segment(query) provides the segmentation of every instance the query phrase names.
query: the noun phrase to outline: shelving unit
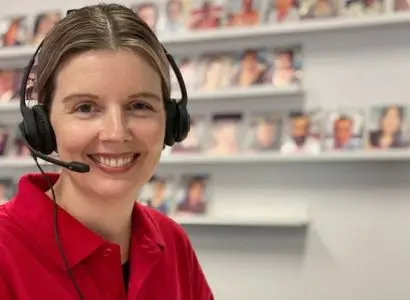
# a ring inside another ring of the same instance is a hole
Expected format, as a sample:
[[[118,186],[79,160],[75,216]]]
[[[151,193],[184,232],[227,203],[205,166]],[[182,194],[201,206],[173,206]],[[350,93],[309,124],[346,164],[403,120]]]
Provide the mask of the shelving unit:
[[[165,47],[185,46],[188,44],[223,41],[230,40],[246,40],[263,37],[271,37],[281,35],[290,35],[336,31],[365,28],[409,24],[410,22],[410,13],[405,12],[401,13],[392,13],[382,14],[384,15],[366,16],[353,18],[342,17],[323,20],[307,20],[291,23],[275,25],[262,25],[257,27],[239,28],[227,28],[198,32],[188,32],[184,34],[179,34],[171,36],[165,36],[159,37]],[[10,59],[27,58],[31,57],[35,50],[34,46],[19,46],[0,49],[0,59]]]
[[[309,220],[308,216],[304,214],[296,215],[291,215],[287,214],[267,216],[263,218],[256,218],[244,217],[230,216],[208,217],[174,217],[173,219],[178,223],[185,226],[213,226],[240,227],[287,227],[291,228],[304,227],[309,224]]]
[[[393,161],[404,162],[410,162],[410,150],[384,151],[362,151],[331,153],[323,153],[315,155],[298,154],[286,155],[274,153],[270,154],[243,154],[220,156],[202,154],[194,155],[165,155],[161,157],[160,165],[176,165],[180,166],[187,165],[219,165],[225,167],[230,166],[242,166],[248,164],[273,164],[296,163],[310,164],[321,163],[332,163],[337,164],[343,162],[350,162],[357,163],[374,162],[372,163]],[[0,158],[0,168],[23,168],[36,167],[32,158],[8,158]],[[46,162],[39,160],[42,165],[50,165]]]
[[[173,217],[175,221],[185,226],[192,239],[201,262],[218,299],[257,300],[285,299],[294,300],[362,299],[385,300],[394,290],[397,300],[407,300],[410,296],[408,288],[408,243],[403,237],[408,236],[410,157],[410,149],[382,151],[326,152],[317,155],[265,153],[246,153],[228,156],[198,155],[162,155],[158,171],[178,177],[183,174],[200,173],[211,173],[215,206],[210,215],[203,217]],[[256,45],[278,45],[303,41],[305,68],[303,86],[280,89],[269,87],[259,87],[246,90],[229,89],[212,93],[189,92],[191,113],[201,113],[208,110],[217,111],[222,106],[227,109],[246,111],[265,110],[270,107],[292,108],[294,98],[301,101],[308,107],[370,106],[374,104],[409,103],[408,68],[410,64],[408,30],[410,12],[383,14],[385,15],[327,19],[245,28],[231,28],[159,37],[170,52],[185,53],[231,47],[234,51]],[[0,63],[23,66],[35,51],[33,46],[0,49]],[[33,159],[1,158],[0,173],[17,177],[23,172],[36,169]],[[14,123],[20,117],[18,102],[0,105],[0,118]],[[390,278],[381,270],[392,270],[396,276]]]

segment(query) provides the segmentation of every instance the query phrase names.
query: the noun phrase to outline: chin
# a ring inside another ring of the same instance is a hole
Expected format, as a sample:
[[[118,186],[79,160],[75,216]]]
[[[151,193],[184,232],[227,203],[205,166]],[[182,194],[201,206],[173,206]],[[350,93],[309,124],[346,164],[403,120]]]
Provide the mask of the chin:
[[[136,194],[138,187],[135,186],[135,182],[132,182],[128,180],[117,180],[117,181],[105,179],[106,180],[102,180],[95,178],[97,180],[95,181],[93,176],[93,182],[95,182],[91,186],[91,192],[102,201],[108,201],[106,202],[124,200],[132,196],[135,201],[137,195]]]
[[[84,185],[94,194],[102,199],[112,200],[123,199],[133,196],[135,200],[137,191],[148,181],[155,166],[155,163],[148,163],[152,160],[146,155],[142,155],[138,153],[134,153],[125,157],[109,158],[93,156],[88,156],[87,163],[90,167],[90,172],[82,175],[79,184]]]

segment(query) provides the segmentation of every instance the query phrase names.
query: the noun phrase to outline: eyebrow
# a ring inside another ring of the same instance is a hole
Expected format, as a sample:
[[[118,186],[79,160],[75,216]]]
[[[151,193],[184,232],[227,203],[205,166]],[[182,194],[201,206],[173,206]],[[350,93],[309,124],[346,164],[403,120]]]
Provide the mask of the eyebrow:
[[[96,100],[100,98],[99,96],[93,94],[87,93],[75,93],[64,97],[62,101],[64,103],[66,103],[79,98],[86,98]],[[160,96],[158,94],[150,92],[139,92],[128,96],[128,99],[140,98],[143,97],[152,99],[157,101],[160,102],[162,101]]]

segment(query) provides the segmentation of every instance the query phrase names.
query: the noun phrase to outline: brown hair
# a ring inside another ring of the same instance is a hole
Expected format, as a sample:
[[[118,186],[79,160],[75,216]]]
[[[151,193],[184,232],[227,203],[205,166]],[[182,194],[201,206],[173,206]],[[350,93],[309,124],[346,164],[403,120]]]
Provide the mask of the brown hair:
[[[50,108],[51,101],[54,93],[56,76],[59,70],[70,57],[86,51],[108,49],[115,51],[121,49],[128,49],[134,51],[144,57],[151,66],[160,74],[162,81],[163,99],[170,99],[170,83],[169,64],[162,46],[151,29],[128,8],[118,4],[99,4],[81,8],[70,13],[55,26],[44,39],[43,44],[38,56],[37,73],[37,87],[39,102]]]

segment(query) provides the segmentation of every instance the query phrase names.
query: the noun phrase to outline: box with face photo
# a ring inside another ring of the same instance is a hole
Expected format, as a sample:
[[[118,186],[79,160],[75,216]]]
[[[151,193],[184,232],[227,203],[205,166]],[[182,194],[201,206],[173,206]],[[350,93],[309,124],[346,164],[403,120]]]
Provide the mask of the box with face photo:
[[[19,95],[21,86],[21,82],[23,78],[23,76],[24,70],[21,68],[17,68],[13,70],[13,78],[12,83],[13,81],[12,88],[12,97],[11,101],[15,102],[19,101]]]
[[[9,154],[9,150],[11,141],[12,141],[11,130],[10,126],[3,124],[0,123],[0,158]]]
[[[191,115],[191,123],[190,130],[186,139],[179,143],[175,144],[172,148],[172,154],[193,153],[198,153],[204,151],[206,144],[207,139],[209,139],[209,123],[207,117],[204,115]]]
[[[382,14],[385,10],[385,1],[381,0],[347,0],[342,2],[342,15],[352,17],[359,17],[367,15],[378,15]]]
[[[264,22],[268,24],[283,23],[287,23],[296,22],[300,20],[300,0],[267,0],[264,18]]]
[[[301,0],[301,6],[300,11],[302,19],[325,19],[335,17],[340,13],[340,8],[339,1],[333,0]]]
[[[327,112],[324,122],[324,148],[327,150],[351,150],[362,149],[364,146],[364,130],[365,116],[363,111],[359,109],[355,109],[341,109]]]
[[[22,157],[20,158],[32,156],[31,155],[30,151],[22,139],[20,131],[18,129],[14,129],[13,139],[11,140],[10,140],[8,152],[9,155],[15,157],[20,157]]]
[[[230,27],[237,27],[256,26],[262,23],[263,17],[264,1],[260,0],[226,0],[225,9],[226,21],[226,25]]]
[[[367,138],[367,144],[369,148],[376,149],[399,148],[409,147],[409,124],[408,107],[401,105],[386,105],[384,106],[376,106],[370,108],[369,115]]]
[[[410,10],[410,0],[394,0],[394,10],[398,12],[400,11],[404,12]]]
[[[176,62],[182,75],[187,91],[190,92],[194,91],[197,89],[198,81],[198,77],[197,75],[199,70],[197,57],[193,56],[180,56],[176,57]],[[176,77],[175,79],[174,77],[174,85],[175,83]],[[179,92],[179,87],[178,89],[178,94]]]
[[[181,180],[176,198],[176,202],[175,215],[205,215],[208,211],[210,199],[210,179],[209,175],[205,174],[187,174],[181,176]]]
[[[6,103],[11,101],[17,99],[18,95],[19,85],[19,79],[18,74],[15,69],[0,69],[0,104],[2,103]]]
[[[266,58],[266,53],[265,49],[257,49],[251,48],[241,52],[236,55],[236,63],[234,69],[232,80],[232,86],[238,87],[247,88],[257,85],[263,84],[265,82],[265,78],[269,70],[269,64]]]
[[[0,204],[3,204],[7,202],[13,197],[14,197],[16,190],[16,185],[12,178],[8,178],[0,177]]]
[[[284,130],[284,134],[281,147],[281,153],[286,154],[302,153],[305,154],[317,154],[321,152],[321,136],[322,138],[321,130],[323,122],[323,113],[319,110],[304,111],[300,110],[290,111],[287,117]]]
[[[45,37],[50,31],[60,20],[62,16],[61,12],[57,10],[52,11],[47,11],[41,12],[35,15],[33,22],[31,39],[31,43],[35,45],[39,45]]]
[[[160,6],[160,10],[163,14],[163,21],[158,28],[158,34],[161,36],[168,36],[174,34],[179,34],[184,32],[188,30],[187,24],[188,20],[189,4],[188,0],[162,0],[158,2]]]
[[[214,155],[226,155],[235,154],[241,151],[240,142],[239,138],[242,132],[243,128],[242,118],[242,114],[238,113],[225,113],[223,114],[216,114],[212,116],[210,137],[208,149],[208,153]]]
[[[131,4],[131,8],[137,16],[138,16],[149,26],[152,31],[156,33],[159,27],[160,28],[161,28],[161,24],[162,18],[160,8],[156,1],[138,1]]]
[[[284,87],[299,85],[301,84],[303,77],[303,69],[302,50],[301,46],[291,46],[287,47],[274,48],[268,51],[266,56],[269,62],[270,67],[265,78],[267,83],[279,88]]]
[[[168,176],[154,175],[149,181],[141,190],[138,196],[139,200],[142,204],[156,209],[166,215],[170,214],[172,206],[173,199],[175,188],[175,182],[173,176]]]
[[[224,20],[225,13],[224,8],[225,1],[221,0],[190,0],[190,7],[188,15],[188,25],[191,30],[197,30],[195,31],[204,30],[210,30],[220,28]]]
[[[198,62],[198,72],[200,75],[200,80],[198,84],[198,90],[205,92],[210,92],[212,91],[224,89],[229,87],[231,82],[232,75],[234,70],[235,58],[233,54],[229,53],[208,53],[199,57]]]
[[[245,148],[249,151],[254,152],[277,151],[280,149],[282,135],[284,122],[286,115],[280,112],[266,112],[264,113],[253,113],[250,117],[250,128],[246,131],[248,131]]]
[[[28,39],[28,35],[27,16],[15,16],[6,16],[0,19],[0,37],[1,35],[0,44],[1,47],[5,47],[20,46],[26,44]]]

